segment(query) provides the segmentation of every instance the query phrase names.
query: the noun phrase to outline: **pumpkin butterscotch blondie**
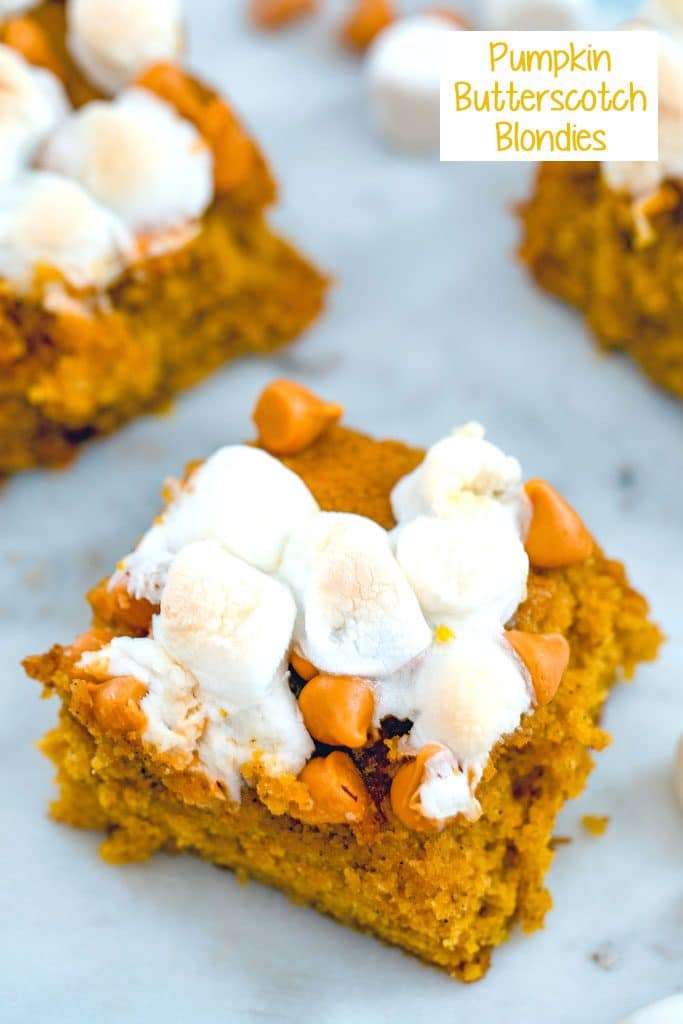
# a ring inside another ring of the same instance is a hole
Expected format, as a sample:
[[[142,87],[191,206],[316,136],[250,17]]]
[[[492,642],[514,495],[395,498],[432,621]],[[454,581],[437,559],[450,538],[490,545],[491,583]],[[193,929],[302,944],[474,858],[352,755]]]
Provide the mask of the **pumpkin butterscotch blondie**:
[[[338,424],[342,410],[286,380],[269,385],[256,405],[257,443],[224,447],[165,488],[166,509],[113,573],[90,593],[93,627],[72,643],[26,660],[27,673],[62,701],[59,722],[41,744],[58,769],[55,820],[106,832],[101,855],[113,863],[147,859],[157,850],[188,852],[281,889],[343,923],[368,931],[467,981],[479,978],[516,921],[527,931],[540,927],[551,902],[543,880],[553,856],[553,823],[564,802],[582,791],[596,751],[609,741],[597,721],[611,685],[657,653],[660,636],[619,563],[607,560],[574,510],[543,480],[522,481],[518,462],[484,439],[480,425],[468,423],[424,452],[392,440],[379,441]]]
[[[652,381],[683,398],[683,281],[681,259],[683,244],[683,161],[680,143],[683,131],[683,45],[679,36],[663,32],[660,38],[659,79],[659,161],[635,163],[546,163],[539,166],[531,198],[520,206],[523,235],[518,253],[540,286],[581,310],[603,350],[623,351],[637,361]]]
[[[174,395],[241,353],[266,353],[295,338],[321,311],[328,280],[269,227],[265,213],[276,197],[276,186],[262,153],[223,98],[179,66],[183,33],[176,0],[123,2],[119,0],[50,0],[43,4],[22,3],[23,12],[0,20],[0,389],[0,475],[38,464],[56,465],[67,461],[84,439],[111,431],[138,414],[163,406]]]

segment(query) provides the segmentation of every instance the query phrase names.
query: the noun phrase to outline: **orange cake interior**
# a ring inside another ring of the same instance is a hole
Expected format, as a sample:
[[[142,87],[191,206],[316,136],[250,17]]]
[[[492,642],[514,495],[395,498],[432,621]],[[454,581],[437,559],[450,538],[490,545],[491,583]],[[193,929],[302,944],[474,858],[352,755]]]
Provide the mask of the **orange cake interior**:
[[[414,722],[389,713],[371,724],[374,680],[324,673],[310,661],[315,636],[303,632],[285,657],[287,698],[312,734],[297,771],[272,771],[259,751],[241,763],[236,792],[194,755],[183,760],[168,746],[165,754],[144,738],[152,705],[144,702],[148,687],[138,679],[99,671],[98,659],[108,644],[144,642],[151,632],[168,644],[173,633],[168,592],[182,582],[172,562],[160,605],[122,585],[127,563],[90,593],[93,629],[72,644],[26,660],[27,673],[62,701],[58,724],[43,740],[42,749],[57,764],[59,795],[51,809],[55,820],[105,832],[101,856],[113,863],[145,860],[156,851],[187,852],[275,887],[344,923],[374,934],[469,982],[483,976],[493,951],[517,922],[526,932],[541,927],[552,901],[543,881],[552,859],[554,819],[566,801],[582,791],[593,763],[591,753],[610,742],[598,721],[610,687],[656,653],[661,635],[648,618],[647,601],[632,589],[621,565],[602,554],[575,513],[545,481],[531,481],[523,488],[512,485],[528,514],[521,528],[529,564],[524,600],[502,626],[491,657],[511,658],[501,668],[520,673],[530,688],[516,727],[496,740],[475,774],[457,741],[454,760],[446,737],[430,734],[422,708]],[[265,449],[307,486],[318,507],[315,523],[331,523],[328,513],[353,514],[342,522],[390,531],[410,498],[426,453],[394,440],[377,440],[337,424],[342,410],[286,382],[277,382],[265,391],[255,410],[260,447],[248,449],[261,457]],[[426,765],[446,754],[448,782],[477,787],[439,821],[427,807]],[[427,613],[429,601],[414,583],[431,632],[429,649],[437,660],[449,646],[467,642],[468,620],[448,625]],[[197,463],[165,494],[170,508],[203,467]],[[470,426],[454,440],[470,452],[485,444]],[[396,485],[408,479],[412,486],[398,504]],[[484,674],[468,682],[469,687],[486,686]],[[423,740],[410,746],[420,722]],[[278,574],[288,578],[285,555]]]

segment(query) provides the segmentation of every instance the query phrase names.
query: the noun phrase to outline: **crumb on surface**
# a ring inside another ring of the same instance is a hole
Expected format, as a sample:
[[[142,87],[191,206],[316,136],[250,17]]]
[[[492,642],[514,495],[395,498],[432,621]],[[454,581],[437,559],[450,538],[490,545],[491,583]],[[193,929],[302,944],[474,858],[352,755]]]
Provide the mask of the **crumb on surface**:
[[[609,816],[603,816],[588,814],[582,817],[581,823],[585,831],[594,836],[600,836],[606,833],[610,820]]]

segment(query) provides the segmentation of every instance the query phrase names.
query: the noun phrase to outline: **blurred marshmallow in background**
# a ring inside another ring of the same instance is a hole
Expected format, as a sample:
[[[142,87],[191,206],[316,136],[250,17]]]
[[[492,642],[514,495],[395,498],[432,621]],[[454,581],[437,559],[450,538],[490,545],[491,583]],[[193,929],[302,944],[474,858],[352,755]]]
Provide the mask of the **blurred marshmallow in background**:
[[[456,25],[441,16],[425,14],[401,19],[389,26],[375,39],[366,56],[366,72],[373,120],[384,139],[400,148],[416,152],[437,150],[439,143],[439,107],[440,99],[439,44],[445,33],[458,30]]]
[[[481,0],[481,25],[476,26],[483,29],[500,30],[575,30],[593,27],[594,12],[591,0]]]

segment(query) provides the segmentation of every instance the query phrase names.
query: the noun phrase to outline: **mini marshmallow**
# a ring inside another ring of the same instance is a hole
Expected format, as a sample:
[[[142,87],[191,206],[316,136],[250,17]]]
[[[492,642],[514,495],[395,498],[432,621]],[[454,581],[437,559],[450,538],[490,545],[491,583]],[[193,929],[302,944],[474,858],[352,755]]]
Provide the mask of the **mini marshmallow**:
[[[67,44],[73,58],[88,79],[99,89],[108,94],[113,94],[130,83],[150,65],[158,61],[173,61],[181,57],[183,46],[183,32],[179,0],[67,0]]]
[[[293,588],[299,610],[295,636],[299,651],[320,670],[341,674],[380,676],[394,671],[421,653],[430,642],[431,632],[421,612],[416,598],[392,553],[387,533],[369,519],[351,514],[322,512],[294,530],[285,548],[279,575]]]
[[[591,24],[592,4],[587,0],[481,0],[482,28],[498,31],[529,30],[552,30],[567,31],[595,27]]]
[[[124,560],[123,567],[112,579],[112,586],[122,582],[133,596],[146,598],[154,604],[159,603],[171,561],[184,545],[200,540],[213,539],[234,555],[261,570],[271,572],[277,569],[287,538],[294,527],[305,522],[318,511],[318,506],[309,490],[299,477],[266,452],[247,446],[229,446],[218,450],[196,471],[167,508],[161,520],[146,533],[135,551]]]
[[[522,519],[523,498],[520,491],[521,469],[518,461],[484,439],[484,429],[478,423],[469,423],[454,430],[451,436],[439,441],[428,450],[422,463],[411,473],[402,478],[394,487],[391,494],[392,509],[398,524],[425,514],[447,519],[465,504],[489,498],[519,506],[517,510]]]
[[[298,775],[314,751],[314,744],[306,730],[296,701],[289,688],[285,673],[272,683],[269,691],[259,704],[223,718],[210,717],[198,747],[199,760],[209,777],[222,783],[233,801],[239,801],[241,787],[240,766],[257,757],[267,775],[276,776],[288,773]]]
[[[619,1024],[679,1024],[683,1019],[683,994],[677,994],[640,1009],[622,1020]]]
[[[381,134],[388,142],[406,150],[417,151],[437,149],[439,144],[440,102],[440,42],[446,33],[457,28],[445,19],[435,16],[424,15],[399,19],[381,32],[370,48],[366,58],[366,72],[372,116]]]
[[[30,290],[37,269],[43,266],[58,270],[68,282],[79,288],[105,286],[119,274],[130,257],[133,243],[123,224],[112,214],[93,200],[79,184],[46,172],[27,172],[0,190],[0,275],[11,281],[21,290]]]
[[[445,821],[461,813],[471,820],[476,820],[480,813],[480,805],[472,795],[466,774],[459,768],[453,754],[448,750],[443,748],[428,759],[425,765],[423,781],[419,788],[419,800],[422,812],[428,818],[439,821]]]
[[[415,701],[419,710],[407,740],[408,749],[416,751],[426,744],[436,742],[450,749],[461,767],[473,770],[477,776],[482,772],[490,752],[501,737],[514,731],[519,726],[522,716],[532,708],[531,689],[524,670],[500,635],[471,630],[445,643],[433,645],[416,668]]]
[[[149,690],[141,702],[141,708],[147,717],[148,724],[143,739],[161,752],[183,757],[189,761],[200,735],[204,718],[196,697],[197,684],[191,673],[174,661],[157,641],[151,638],[133,638],[124,636],[115,638],[101,650],[82,654],[79,665],[98,678],[105,679],[117,676],[132,676],[145,684]]]
[[[199,682],[201,701],[214,721],[226,712],[232,714],[255,705],[267,695],[277,675],[284,673],[286,656],[290,648],[296,613],[294,600],[285,586],[227,552],[216,541],[207,540],[185,545],[172,562],[163,594],[160,612],[153,622],[153,634],[170,656],[185,667]]]
[[[485,617],[502,626],[525,598],[529,563],[515,523],[506,508],[495,502],[490,501],[475,506],[465,505],[454,508],[448,519],[421,516],[398,527],[394,532],[396,558],[417,596],[423,611],[432,624],[459,622],[469,616]]]
[[[201,217],[213,198],[213,161],[209,148],[191,123],[177,115],[172,107],[146,90],[133,88],[126,91],[111,102],[95,101],[87,104],[65,121],[49,140],[41,156],[41,165],[78,181],[99,201],[119,215],[133,232],[151,232],[174,228]]]
[[[20,170],[28,165],[42,141],[69,112],[69,104],[61,82],[52,72],[30,65],[18,52],[0,43],[0,184],[7,182],[17,175]]]

